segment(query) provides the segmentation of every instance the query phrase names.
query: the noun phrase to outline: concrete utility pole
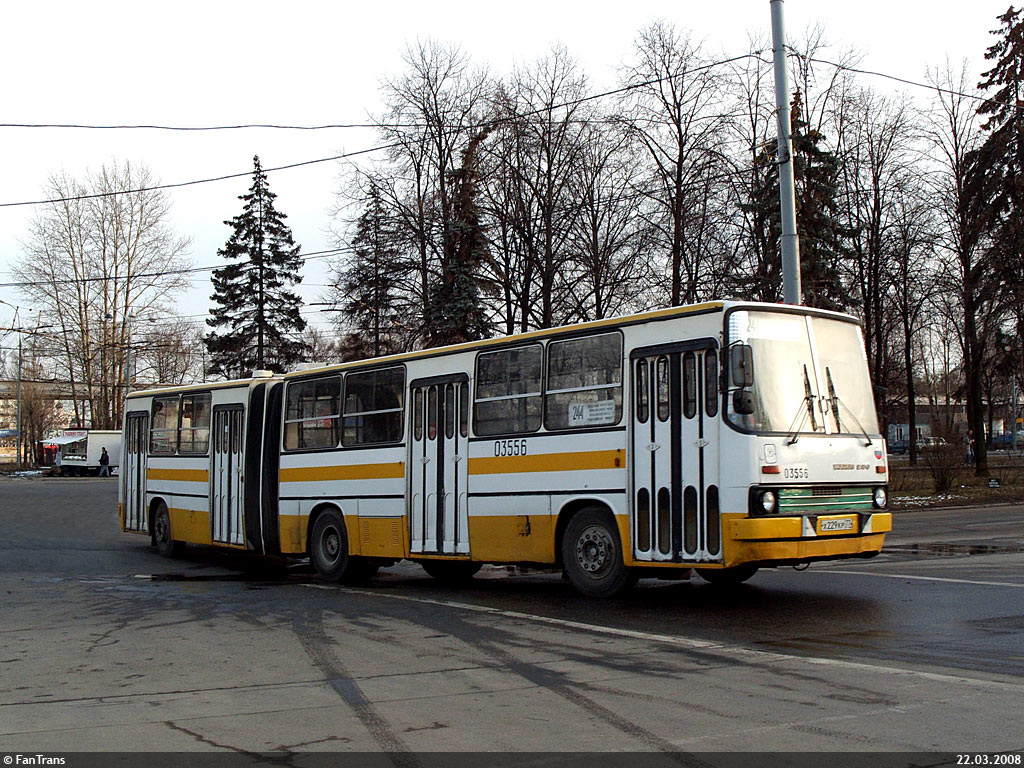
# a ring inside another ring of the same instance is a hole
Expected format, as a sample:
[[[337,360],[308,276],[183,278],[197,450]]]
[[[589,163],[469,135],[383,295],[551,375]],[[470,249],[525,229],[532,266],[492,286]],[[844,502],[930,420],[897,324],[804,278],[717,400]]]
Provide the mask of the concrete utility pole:
[[[801,289],[799,243],[796,226],[794,173],[793,164],[790,113],[788,101],[789,92],[783,12],[783,0],[770,0],[771,9],[774,67],[778,136],[778,160],[782,232],[781,243],[783,287],[783,301],[788,304],[801,305]]]
[[[17,435],[16,470],[21,471],[23,467],[22,409],[22,382],[23,340],[23,334],[19,328],[18,357],[17,405],[16,427]],[[15,317],[15,322],[18,319],[16,310]]]

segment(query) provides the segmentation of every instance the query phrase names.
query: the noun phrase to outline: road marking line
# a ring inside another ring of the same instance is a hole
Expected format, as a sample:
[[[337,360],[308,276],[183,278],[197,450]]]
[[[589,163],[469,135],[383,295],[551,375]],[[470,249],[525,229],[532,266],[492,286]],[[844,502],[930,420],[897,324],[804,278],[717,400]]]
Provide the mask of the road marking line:
[[[835,569],[829,569],[825,571],[819,570],[818,573],[835,573],[849,575],[859,575],[886,578],[920,580],[971,585],[994,586],[1017,588],[1024,588],[1024,583],[1001,582],[937,577],[902,574],[895,574],[861,571],[850,571]]]
[[[958,675],[929,672],[847,660],[795,655],[772,651],[766,651],[740,646],[613,627],[608,627],[545,616],[452,601],[408,596],[369,589],[334,587],[349,592],[371,597],[447,607],[495,616],[551,625],[594,633],[662,643],[695,650],[714,650],[749,656],[764,661],[791,661],[856,670],[915,677],[937,682],[973,685],[1019,691],[1024,691],[1024,683],[974,678]]]

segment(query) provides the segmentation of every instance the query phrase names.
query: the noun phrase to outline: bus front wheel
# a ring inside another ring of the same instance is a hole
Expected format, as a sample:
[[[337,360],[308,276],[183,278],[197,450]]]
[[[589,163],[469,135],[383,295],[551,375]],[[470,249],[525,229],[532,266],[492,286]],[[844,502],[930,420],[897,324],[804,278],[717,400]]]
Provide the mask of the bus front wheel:
[[[595,597],[611,597],[632,587],[637,578],[635,572],[624,565],[618,529],[611,514],[604,509],[590,508],[579,511],[569,522],[562,541],[562,556],[566,574],[574,587],[583,594]]]
[[[171,523],[167,506],[161,501],[156,510],[153,521],[153,542],[159,554],[164,557],[175,557],[180,555],[184,548],[184,542],[173,540]]]

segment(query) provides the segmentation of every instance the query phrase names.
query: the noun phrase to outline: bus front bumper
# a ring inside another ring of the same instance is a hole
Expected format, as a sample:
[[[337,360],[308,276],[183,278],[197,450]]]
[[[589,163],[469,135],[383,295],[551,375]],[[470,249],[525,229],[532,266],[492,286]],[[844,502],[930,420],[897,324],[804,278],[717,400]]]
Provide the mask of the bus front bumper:
[[[755,563],[780,565],[852,557],[869,557],[881,551],[885,536],[892,528],[892,516],[890,512],[824,514],[813,516],[781,516],[754,518],[743,516],[722,516],[726,546],[723,563],[727,566]]]

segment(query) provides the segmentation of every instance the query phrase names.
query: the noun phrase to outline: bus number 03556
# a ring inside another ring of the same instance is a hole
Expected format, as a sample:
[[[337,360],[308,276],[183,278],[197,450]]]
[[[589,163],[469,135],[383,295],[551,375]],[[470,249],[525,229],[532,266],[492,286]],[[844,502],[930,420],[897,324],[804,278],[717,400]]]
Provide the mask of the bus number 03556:
[[[524,438],[520,440],[503,440],[495,441],[494,448],[494,457],[517,456],[525,456],[527,453],[527,442]]]

